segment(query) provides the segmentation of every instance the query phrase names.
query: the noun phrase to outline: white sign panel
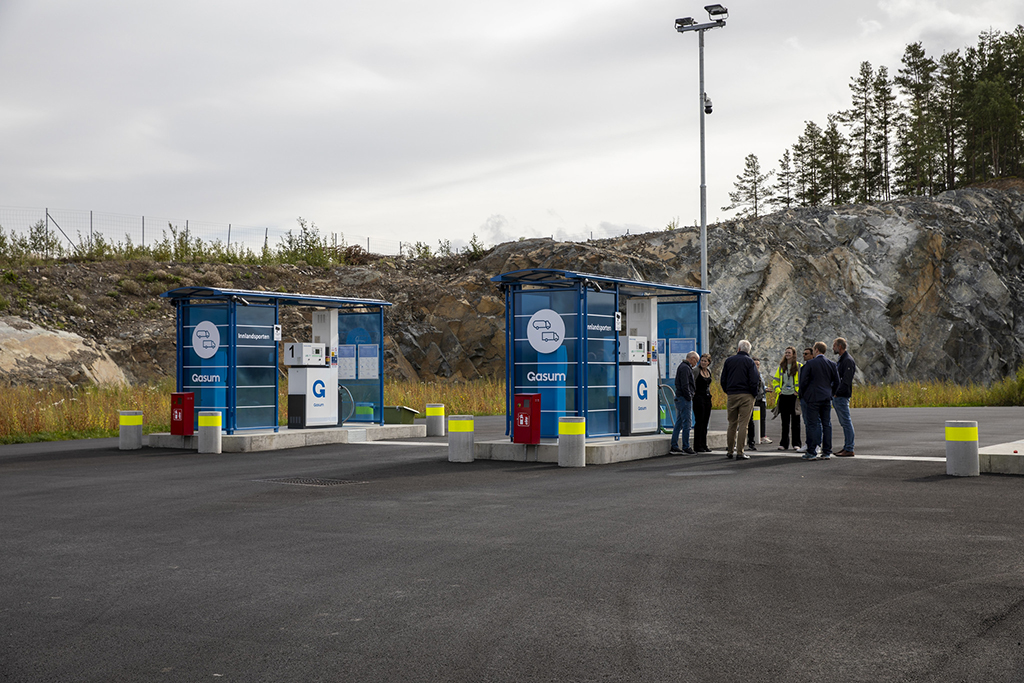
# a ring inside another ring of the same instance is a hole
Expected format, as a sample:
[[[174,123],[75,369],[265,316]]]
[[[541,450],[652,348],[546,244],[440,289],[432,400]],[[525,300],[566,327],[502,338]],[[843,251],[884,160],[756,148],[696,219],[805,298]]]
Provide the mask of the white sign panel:
[[[527,326],[527,338],[532,348],[539,353],[546,354],[553,353],[561,346],[565,336],[565,325],[560,315],[552,309],[542,309],[532,315]]]
[[[219,349],[220,343],[220,334],[216,325],[210,321],[202,321],[195,326],[192,335],[192,348],[199,357],[203,359],[208,359],[213,357]]]
[[[338,366],[338,378],[344,380],[355,380],[357,377],[356,354],[356,345],[351,344],[337,346]]]
[[[379,379],[379,373],[378,346],[375,344],[362,344],[357,346],[358,358],[358,374],[360,379]]]

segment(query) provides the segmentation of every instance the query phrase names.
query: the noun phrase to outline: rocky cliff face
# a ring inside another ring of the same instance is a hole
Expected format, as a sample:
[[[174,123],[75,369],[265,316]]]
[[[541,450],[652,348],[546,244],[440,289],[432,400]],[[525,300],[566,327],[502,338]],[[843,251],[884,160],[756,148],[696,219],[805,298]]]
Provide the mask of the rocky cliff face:
[[[719,360],[730,354],[740,338],[750,339],[757,354],[774,364],[788,344],[798,347],[844,335],[858,363],[861,381],[880,382],[919,379],[990,382],[1011,373],[1024,359],[1024,193],[1018,189],[972,189],[881,204],[792,210],[753,220],[736,220],[708,227],[712,354]],[[502,244],[474,263],[464,256],[417,261],[384,257],[364,265],[322,269],[303,266],[245,266],[133,263],[61,264],[22,269],[0,279],[0,302],[19,302],[5,313],[79,334],[115,361],[130,381],[146,381],[173,374],[173,320],[169,306],[156,296],[171,287],[193,284],[387,299],[394,303],[385,323],[386,366],[391,374],[415,380],[462,380],[504,373],[504,303],[489,278],[501,272],[534,267],[557,268],[693,286],[699,285],[699,237],[695,227],[584,243],[531,240]],[[38,366],[24,358],[0,365],[0,383],[41,382]],[[309,316],[290,309],[282,319],[286,334],[303,340]],[[60,380],[74,383],[87,376],[79,369]],[[0,350],[11,346],[0,327]]]

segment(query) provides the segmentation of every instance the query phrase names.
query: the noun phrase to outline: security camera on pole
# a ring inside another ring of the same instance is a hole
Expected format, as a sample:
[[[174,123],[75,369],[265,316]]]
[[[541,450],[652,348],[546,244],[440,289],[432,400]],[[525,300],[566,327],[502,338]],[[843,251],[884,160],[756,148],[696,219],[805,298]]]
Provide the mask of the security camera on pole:
[[[697,31],[699,36],[700,143],[701,186],[700,184],[701,222],[700,240],[701,248],[701,289],[708,289],[707,261],[706,182],[705,155],[705,114],[712,114],[712,102],[704,90],[704,31],[725,26],[729,11],[719,3],[705,6],[710,19],[708,23],[699,24],[691,17],[677,19],[675,23],[677,32]],[[703,304],[701,310],[701,353],[709,352],[709,324],[707,304],[708,294],[700,299]]]

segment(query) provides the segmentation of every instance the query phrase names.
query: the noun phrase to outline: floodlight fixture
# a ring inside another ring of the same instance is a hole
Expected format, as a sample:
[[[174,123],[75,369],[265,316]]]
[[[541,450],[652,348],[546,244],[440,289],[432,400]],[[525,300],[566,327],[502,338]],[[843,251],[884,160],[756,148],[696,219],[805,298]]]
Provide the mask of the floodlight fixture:
[[[723,20],[728,18],[728,9],[719,4],[706,5],[704,9],[708,12],[709,17],[713,20]]]
[[[685,17],[677,19],[675,23],[677,28],[691,26],[696,24],[696,20],[692,17]]]

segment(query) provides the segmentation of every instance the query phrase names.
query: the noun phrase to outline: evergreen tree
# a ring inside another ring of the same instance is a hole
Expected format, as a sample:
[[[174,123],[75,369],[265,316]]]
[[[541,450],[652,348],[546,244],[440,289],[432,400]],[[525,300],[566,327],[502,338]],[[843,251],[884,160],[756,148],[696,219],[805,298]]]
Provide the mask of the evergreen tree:
[[[907,46],[902,59],[903,66],[894,80],[908,100],[907,107],[899,116],[899,136],[896,147],[898,181],[901,193],[912,195],[926,195],[932,192],[936,152],[932,105],[932,94],[934,86],[934,73],[937,67],[933,59],[926,56],[923,46],[918,42]]]
[[[762,174],[758,157],[750,153],[745,159],[743,172],[737,176],[734,185],[735,191],[729,193],[731,205],[722,208],[723,212],[738,209],[737,216],[741,217],[750,216],[756,219],[761,215],[764,204],[769,199],[772,189],[768,181],[773,172]]]
[[[877,168],[873,161],[873,150],[875,139],[874,129],[876,121],[874,94],[875,74],[869,61],[863,61],[860,66],[859,76],[851,78],[852,108],[842,113],[842,121],[850,127],[850,142],[856,165],[856,173],[854,182],[857,202],[866,203],[875,197],[878,185]]]
[[[956,185],[959,160],[959,152],[962,145],[963,113],[963,65],[958,51],[943,54],[939,61],[935,87],[934,108],[936,131],[940,144],[939,151],[941,178],[938,189],[942,190],[953,189]]]
[[[796,186],[795,174],[792,165],[790,150],[786,149],[782,157],[779,162],[779,168],[777,174],[777,182],[775,186],[775,194],[767,201],[772,205],[784,209],[788,209],[792,207],[795,201],[794,195]]]
[[[839,115],[829,115],[827,127],[822,135],[822,156],[824,175],[824,181],[830,204],[835,205],[849,203],[854,194],[855,174],[851,166],[850,144],[838,127]]]
[[[896,96],[893,91],[893,82],[889,77],[887,68],[880,65],[872,85],[875,108],[875,121],[872,150],[875,169],[874,175],[877,179],[877,196],[884,201],[890,200],[892,188],[891,171],[891,152],[896,129],[896,118],[898,109]]]
[[[795,183],[796,187],[795,196],[800,206],[819,206],[828,194],[824,181],[823,169],[824,165],[822,154],[823,144],[821,127],[811,121],[806,121],[804,130],[793,147],[793,160]]]

